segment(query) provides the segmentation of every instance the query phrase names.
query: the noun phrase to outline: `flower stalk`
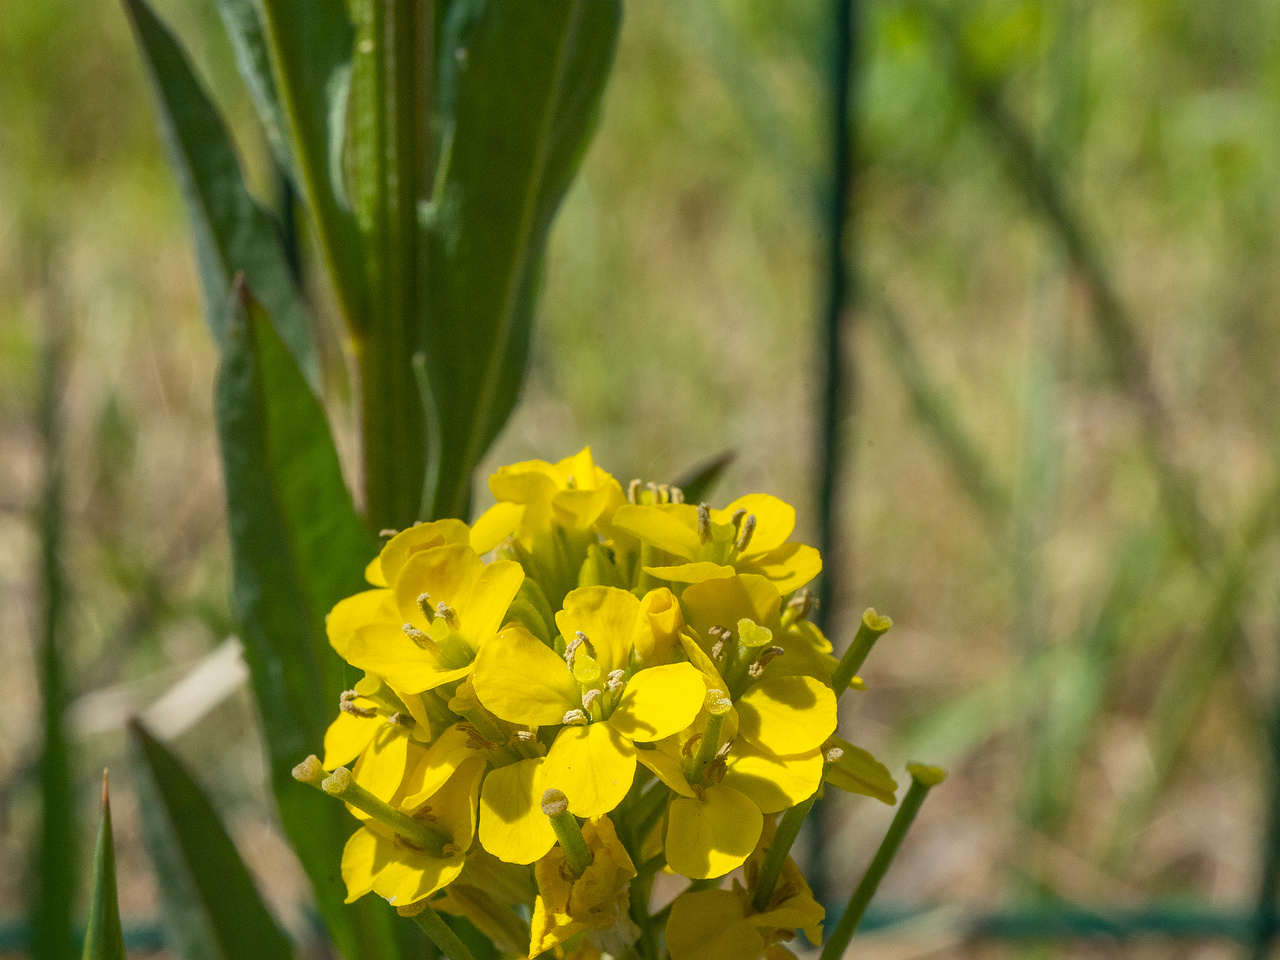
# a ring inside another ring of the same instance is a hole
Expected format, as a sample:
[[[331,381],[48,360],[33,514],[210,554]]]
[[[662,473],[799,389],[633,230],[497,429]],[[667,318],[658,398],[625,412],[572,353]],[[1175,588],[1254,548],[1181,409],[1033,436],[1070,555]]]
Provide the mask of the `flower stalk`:
[[[592,863],[593,856],[587,844],[577,819],[569,811],[567,798],[562,791],[552,788],[545,791],[542,798],[542,810],[549,818],[557,839],[565,854],[565,861],[575,878],[580,877]]]
[[[831,685],[837,696],[841,695],[848,686],[863,664],[878,639],[892,627],[892,620],[888,617],[881,616],[872,608],[868,608],[864,613],[856,635],[840,661],[832,676]]]
[[[908,765],[912,783],[869,867],[851,897],[837,925],[823,949],[820,960],[838,960],[844,953],[877,890],[930,790],[945,779],[946,773],[938,767],[912,763]]]

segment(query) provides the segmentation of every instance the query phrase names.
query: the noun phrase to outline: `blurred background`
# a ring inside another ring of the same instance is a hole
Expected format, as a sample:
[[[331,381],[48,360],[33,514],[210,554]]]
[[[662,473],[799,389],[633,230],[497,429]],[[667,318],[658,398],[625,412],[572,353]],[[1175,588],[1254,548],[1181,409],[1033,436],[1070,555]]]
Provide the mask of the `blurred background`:
[[[840,575],[828,614],[840,648],[868,605],[896,621],[863,670],[869,688],[843,722],[846,735],[900,772],[907,758],[946,765],[952,776],[931,798],[882,890],[860,956],[1255,957],[1256,905],[1273,903],[1280,824],[1274,781],[1280,592],[1276,401],[1280,358],[1280,5],[1262,0],[862,0],[853,91],[853,196],[844,253],[851,287],[842,323],[844,394],[832,561]],[[230,638],[223,497],[211,409],[215,354],[203,324],[187,226],[156,132],[152,100],[121,9],[113,0],[9,3],[0,25],[0,797],[0,954],[21,956],[38,841],[42,709],[62,703],[74,787],[56,814],[77,824],[65,864],[85,889],[100,770],[111,766],[123,911],[140,955],[159,950],[156,895],[133,804],[122,723],[140,710],[195,771],[290,930],[306,935],[305,880],[273,822],[253,707]],[[817,543],[830,193],[831,4],[704,0],[630,3],[600,131],[557,223],[525,398],[489,461],[564,457],[586,444],[618,479],[670,479],[725,449],[737,452],[719,496],[761,489],[797,504],[801,538]],[[261,196],[280,207],[280,189],[211,0],[165,0],[156,7],[178,29],[229,117]],[[870,800],[843,798],[826,805],[828,894],[843,897],[861,874],[892,813]],[[1176,936],[1005,941],[993,933],[1079,933],[1102,920]],[[335,425],[350,438],[347,376],[335,324],[327,351]],[[62,671],[42,657],[52,622]]]

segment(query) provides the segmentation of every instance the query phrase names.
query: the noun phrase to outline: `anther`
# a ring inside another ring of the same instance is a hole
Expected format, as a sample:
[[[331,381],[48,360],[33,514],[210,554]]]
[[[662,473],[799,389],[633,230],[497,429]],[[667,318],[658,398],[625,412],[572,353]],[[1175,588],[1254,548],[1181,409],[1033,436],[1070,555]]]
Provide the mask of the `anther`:
[[[657,489],[659,501],[661,503],[671,503],[671,490],[670,485],[664,483],[658,485]]]
[[[756,516],[753,514],[748,514],[742,523],[738,537],[735,543],[735,549],[740,552],[745,551],[750,543],[753,534],[756,527]]]
[[[447,626],[452,630],[457,630],[459,626],[459,622],[456,610],[441,600],[436,606],[436,612],[437,616],[443,618]]]
[[[670,502],[674,504],[682,504],[685,502],[684,493],[682,489],[674,485],[670,487]]]
[[[398,530],[391,528],[381,529],[379,533],[380,537],[388,538],[396,536],[399,532]]]
[[[524,742],[531,742],[536,741],[536,735],[534,732],[526,730],[517,730],[513,732],[514,739]]]
[[[713,660],[718,661],[722,658],[724,650],[724,639],[718,639],[712,648],[712,656]]]
[[[735,529],[738,530],[746,513],[745,508],[738,508],[731,517],[731,522]]]
[[[627,495],[628,502],[634,505],[638,503],[639,493],[642,484],[639,478],[635,478],[628,484]]]
[[[418,595],[416,600],[425,618],[430,622],[434,616],[434,611],[430,604],[430,597],[428,593],[424,592]]]
[[[593,688],[583,693],[581,697],[582,705],[584,711],[589,711],[593,702],[601,695],[601,690]]]
[[[617,669],[608,673],[607,682],[607,686],[610,691],[615,693],[623,687],[625,679],[625,672],[621,669]]]
[[[341,711],[364,719],[370,719],[376,717],[377,713],[376,709],[360,707],[356,706],[355,701],[357,694],[355,690],[349,690],[343,692],[340,696],[339,706]]]
[[[402,628],[403,632],[415,643],[424,649],[435,651],[438,649],[435,642],[429,635],[415,627],[411,624],[405,623]]]
[[[588,725],[588,719],[584,712],[579,709],[573,709],[565,713],[562,722],[567,725]]]
[[[577,488],[576,477],[572,474],[568,474],[566,480],[566,488],[569,490],[574,490]]]
[[[837,763],[843,758],[844,754],[843,749],[837,746],[833,746],[824,752],[824,760],[828,763],[832,764]]]
[[[698,534],[701,544],[709,544],[712,538],[710,513],[709,505],[705,502],[701,502],[697,508]]]

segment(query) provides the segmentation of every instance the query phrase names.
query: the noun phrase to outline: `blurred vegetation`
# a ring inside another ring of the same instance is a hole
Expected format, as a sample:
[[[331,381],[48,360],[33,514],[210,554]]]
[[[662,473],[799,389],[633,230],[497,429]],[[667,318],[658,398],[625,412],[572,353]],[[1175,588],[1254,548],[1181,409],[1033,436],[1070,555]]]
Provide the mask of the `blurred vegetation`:
[[[1188,0],[881,0],[863,4],[855,215],[861,300],[847,315],[846,362],[857,372],[840,541],[846,571],[833,616],[839,645],[871,604],[898,623],[864,673],[875,695],[846,723],[859,742],[902,760],[917,755],[952,767],[884,886],[888,897],[985,903],[1026,896],[1125,901],[1179,894],[1233,904],[1252,902],[1263,848],[1265,737],[1277,677],[1276,426],[1280,285],[1280,6],[1255,0],[1210,4]],[[177,190],[160,152],[149,93],[120,8],[111,0],[13,4],[0,27],[0,519],[0,649],[11,707],[0,715],[0,849],[11,864],[34,857],[38,792],[41,502],[40,356],[55,321],[67,334],[61,410],[65,473],[63,629],[81,851],[96,819],[97,770],[124,755],[123,714],[144,707],[228,634],[226,546],[210,404],[214,371]],[[555,230],[525,400],[489,460],[563,456],[586,443],[624,479],[672,477],[725,447],[738,450],[721,492],[756,486],[791,500],[811,519],[821,270],[819,216],[825,159],[825,5],[703,0],[678,6],[631,3],[601,129]],[[273,904],[301,931],[299,874],[273,829],[247,698],[218,707],[174,745],[218,803]],[[278,189],[211,3],[165,0],[159,11],[177,27],[230,117],[262,198]],[[115,805],[123,912],[142,918],[157,911],[128,786],[119,783]],[[851,886],[887,814],[853,804],[835,810],[835,886]],[[0,918],[25,910],[22,877],[0,875]],[[330,377],[345,378],[336,320],[329,326]],[[353,412],[329,411],[349,437]]]

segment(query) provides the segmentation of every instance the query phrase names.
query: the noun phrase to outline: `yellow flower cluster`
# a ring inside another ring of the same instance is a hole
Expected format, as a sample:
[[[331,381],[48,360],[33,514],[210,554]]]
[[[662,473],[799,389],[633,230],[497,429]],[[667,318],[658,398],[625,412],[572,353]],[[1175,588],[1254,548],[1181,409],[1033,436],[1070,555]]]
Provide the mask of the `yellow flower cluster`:
[[[686,503],[679,488],[633,482],[626,491],[584,451],[557,464],[533,460],[502,468],[489,479],[497,503],[471,526],[454,520],[423,523],[392,536],[366,570],[371,589],[338,603],[326,622],[331,645],[365,677],[342,697],[341,711],[325,737],[323,762],[312,758],[294,774],[343,799],[362,824],[347,844],[341,866],[350,901],[372,891],[408,913],[420,903],[466,917],[501,950],[520,956],[625,956],[647,931],[649,885],[660,870],[707,882],[744,868],[732,891],[699,882],[672,905],[665,937],[673,960],[778,960],[797,929],[816,938],[823,912],[788,859],[767,910],[752,910],[755,880],[779,814],[808,800],[826,784],[893,803],[896,783],[871,755],[836,737],[838,692],[831,685],[836,663],[827,640],[807,618],[813,602],[802,588],[822,570],[817,550],[791,541],[795,510],[773,496],[749,494],[720,509]]]

